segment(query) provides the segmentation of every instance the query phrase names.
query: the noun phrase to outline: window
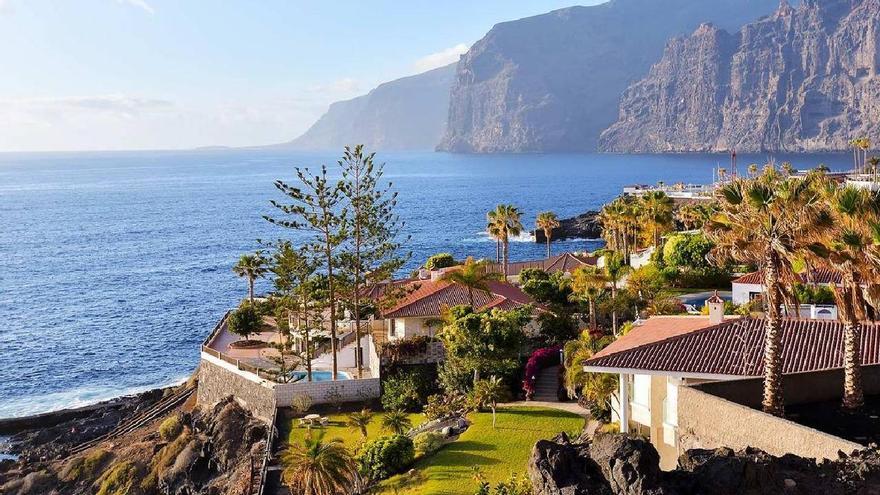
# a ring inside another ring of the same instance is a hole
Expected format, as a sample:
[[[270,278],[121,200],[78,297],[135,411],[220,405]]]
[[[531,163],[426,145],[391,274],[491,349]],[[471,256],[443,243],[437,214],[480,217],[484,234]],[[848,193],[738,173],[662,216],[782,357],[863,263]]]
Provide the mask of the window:
[[[395,319],[391,319],[390,321],[389,336],[393,337],[397,337],[396,328],[397,323],[396,325],[397,320]]]

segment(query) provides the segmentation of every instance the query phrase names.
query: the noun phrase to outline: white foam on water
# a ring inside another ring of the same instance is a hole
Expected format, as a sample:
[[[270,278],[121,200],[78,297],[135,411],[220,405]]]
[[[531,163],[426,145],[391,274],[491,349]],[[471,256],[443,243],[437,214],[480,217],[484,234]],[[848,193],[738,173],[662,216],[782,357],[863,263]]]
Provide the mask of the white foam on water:
[[[117,389],[105,387],[80,387],[68,391],[48,393],[44,395],[26,397],[4,401],[0,406],[0,418],[22,417],[61,410],[87,406],[119,397],[136,394],[154,389],[178,385],[185,382],[190,375],[183,375],[159,384],[141,386]]]

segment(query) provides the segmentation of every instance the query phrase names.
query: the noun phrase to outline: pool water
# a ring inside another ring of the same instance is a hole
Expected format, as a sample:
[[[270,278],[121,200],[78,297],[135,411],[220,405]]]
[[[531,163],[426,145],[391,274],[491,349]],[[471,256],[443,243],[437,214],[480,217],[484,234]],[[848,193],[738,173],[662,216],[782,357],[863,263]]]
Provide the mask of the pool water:
[[[332,378],[332,371],[312,371],[312,380],[316,382],[323,381],[330,381]],[[307,374],[305,371],[296,371],[292,373],[295,382],[306,380]],[[337,380],[347,380],[351,378],[346,372],[337,372]]]

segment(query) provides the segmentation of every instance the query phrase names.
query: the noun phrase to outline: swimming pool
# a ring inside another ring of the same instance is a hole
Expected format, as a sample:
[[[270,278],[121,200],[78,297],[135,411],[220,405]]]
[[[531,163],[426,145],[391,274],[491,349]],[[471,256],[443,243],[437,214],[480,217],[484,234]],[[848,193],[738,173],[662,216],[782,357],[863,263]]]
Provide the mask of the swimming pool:
[[[312,370],[312,380],[316,382],[323,381],[330,381],[332,378],[332,371],[316,370]],[[292,373],[295,383],[306,379],[307,373],[304,371],[294,371]],[[337,380],[347,380],[351,378],[346,372],[337,372]]]

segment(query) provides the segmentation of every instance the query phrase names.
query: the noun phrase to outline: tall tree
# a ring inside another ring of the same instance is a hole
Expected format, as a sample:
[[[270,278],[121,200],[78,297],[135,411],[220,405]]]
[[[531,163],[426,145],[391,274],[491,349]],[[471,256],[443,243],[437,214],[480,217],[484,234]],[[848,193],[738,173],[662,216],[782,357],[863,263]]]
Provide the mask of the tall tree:
[[[361,296],[367,286],[390,279],[403,265],[407,259],[398,255],[400,244],[399,238],[403,223],[395,212],[397,193],[391,190],[392,183],[382,184],[384,166],[374,164],[374,153],[365,153],[362,144],[353,148],[346,146],[340,164],[342,171],[341,191],[348,204],[347,227],[348,241],[342,245],[341,266],[351,283],[350,292],[351,305],[355,327],[355,353],[358,378],[363,378],[363,353],[361,345],[362,329],[362,317]]]
[[[242,255],[232,269],[236,275],[247,279],[249,300],[252,305],[254,302],[254,284],[256,279],[262,277],[267,273],[268,269],[266,261],[262,254],[258,252],[254,254]]]
[[[596,300],[606,288],[608,283],[608,278],[600,271],[592,266],[580,266],[573,272],[571,285],[572,291],[572,299],[580,301],[587,302],[589,310],[590,326],[591,330],[595,331],[597,327],[595,304]]]
[[[653,245],[655,249],[659,249],[662,239],[662,235],[672,229],[673,225],[674,215],[673,217],[674,204],[673,200],[664,191],[650,191],[643,196],[641,201],[642,211],[642,218],[647,228],[647,241]]]
[[[315,436],[309,435],[300,443],[291,444],[282,454],[283,480],[292,492],[304,495],[333,495],[353,493],[359,481],[356,463],[340,439],[325,441],[323,432]]]
[[[487,214],[487,229],[490,234],[496,233],[499,237],[502,249],[502,271],[505,278],[509,275],[509,244],[510,238],[519,236],[523,230],[523,226],[521,222],[522,212],[516,207],[509,204],[501,204]]]
[[[551,255],[551,244],[552,233],[554,229],[559,227],[560,223],[556,214],[551,211],[539,213],[536,219],[536,228],[542,230],[545,236],[546,246],[546,255],[548,259]]]
[[[844,385],[843,408],[850,410],[858,410],[864,406],[864,395],[861,376],[861,355],[860,351],[861,323],[867,319],[867,305],[862,288],[872,277],[873,263],[865,254],[873,245],[872,230],[877,227],[878,197],[866,190],[852,187],[842,187],[831,181],[827,181],[824,191],[828,208],[817,222],[817,241],[810,246],[815,264],[827,267],[841,275],[841,284],[832,287],[844,330]]]
[[[490,292],[489,281],[500,279],[500,275],[495,272],[488,272],[486,261],[476,261],[471,257],[467,257],[465,263],[447,272],[443,275],[442,279],[465,286],[468,292],[469,303],[472,308],[476,310],[475,305],[474,290]]]
[[[336,290],[336,271],[338,263],[338,248],[348,238],[345,230],[346,214],[342,204],[342,184],[332,182],[328,175],[326,166],[322,166],[319,173],[314,174],[307,168],[295,168],[299,184],[295,186],[276,179],[275,186],[280,192],[289,198],[290,202],[285,204],[272,200],[271,204],[283,214],[282,218],[263,216],[267,220],[276,225],[306,233],[311,236],[306,245],[310,252],[322,258],[322,267],[327,276],[328,289],[325,304],[329,311],[332,361],[332,379],[336,381],[338,373],[337,307],[338,301]]]
[[[612,300],[616,301],[618,294],[619,284],[622,277],[630,270],[630,266],[626,264],[622,255],[615,251],[610,251],[605,254],[605,263],[603,269],[605,277],[610,283],[611,287],[611,294]],[[618,333],[618,326],[617,309],[612,310],[612,327],[613,333],[616,337]]]
[[[795,302],[789,287],[797,280],[792,267],[793,260],[802,255],[810,242],[810,233],[815,227],[817,215],[821,210],[822,202],[817,186],[817,175],[808,175],[805,179],[784,177],[770,166],[759,176],[752,179],[736,179],[719,189],[719,211],[706,226],[707,234],[716,246],[712,254],[719,262],[728,259],[759,265],[763,271],[766,296],[764,359],[764,389],[762,405],[765,412],[780,416],[784,415],[784,402],[781,378],[782,368],[781,316],[780,312],[782,303],[794,306]]]
[[[602,373],[591,373],[584,371],[583,363],[613,341],[612,337],[595,335],[588,330],[584,330],[577,339],[566,342],[563,348],[563,381],[570,398],[580,397],[582,401],[603,414],[610,411],[610,404],[611,396],[616,388],[617,380],[614,375]]]
[[[283,240],[275,243],[271,261],[271,270],[274,275],[273,281],[276,291],[281,297],[278,304],[278,319],[286,317],[288,332],[298,334],[304,343],[298,353],[301,361],[305,363],[308,383],[312,381],[312,360],[314,356],[314,344],[311,338],[312,325],[321,320],[320,316],[316,314],[315,299],[316,294],[314,278],[318,263],[307,249],[295,249],[289,241]]]

